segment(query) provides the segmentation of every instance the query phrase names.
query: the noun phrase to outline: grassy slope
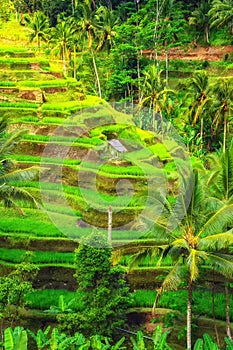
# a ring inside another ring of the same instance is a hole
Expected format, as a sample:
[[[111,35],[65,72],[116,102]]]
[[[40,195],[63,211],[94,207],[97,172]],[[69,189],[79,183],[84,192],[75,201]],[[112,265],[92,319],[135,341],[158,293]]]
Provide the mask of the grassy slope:
[[[46,93],[47,101],[44,105],[36,104],[26,106],[27,101],[20,107],[18,101],[4,107],[9,112],[12,128],[21,124],[30,126],[34,125],[38,129],[52,125],[58,126],[73,112],[99,103],[98,98],[91,96],[84,100],[78,101],[69,101],[74,98],[74,88],[76,84],[73,80],[57,79],[50,73],[61,73],[62,69],[60,64],[56,59],[46,68],[48,72],[34,72],[17,69],[9,73],[6,66],[5,78],[0,80],[6,82],[6,77],[14,79],[13,86],[22,90],[30,90],[51,88],[68,88],[66,92]],[[0,224],[0,235],[8,240],[11,250],[0,249],[0,254],[2,262],[18,263],[23,256],[27,247],[33,247],[34,252],[34,261],[39,264],[72,265],[73,254],[69,252],[55,254],[50,251],[42,251],[43,244],[46,250],[50,243],[58,239],[57,249],[72,251],[72,247],[68,248],[68,242],[61,232],[55,226],[47,214],[38,210],[26,208],[27,216],[23,218],[13,211],[0,208],[1,219]],[[27,51],[36,51],[35,45],[29,45],[26,36],[27,30],[14,23],[13,27],[10,23],[0,30],[0,52],[14,49],[22,52],[22,46]],[[51,292],[43,291],[28,299],[35,302],[32,306],[44,309],[56,304],[60,291]],[[57,208],[51,204],[50,210],[72,235],[76,219],[67,209],[61,205]],[[146,291],[138,291],[134,296],[134,306],[151,307],[155,293]],[[184,301],[187,297],[182,294],[182,298],[170,294],[169,297],[164,296],[164,300],[161,300],[161,306],[177,309],[184,308]],[[210,305],[202,299],[198,307],[199,293],[195,303],[198,311],[201,307],[203,312],[209,316]],[[211,64],[208,69],[214,81],[224,66]],[[74,125],[78,122],[84,126],[86,116],[82,112],[76,117],[69,121]],[[27,154],[19,154],[17,158],[21,164],[31,164]],[[76,232],[76,238],[89,233],[91,228],[82,228]],[[115,173],[118,178],[122,170],[130,172],[130,170],[116,168],[108,169],[108,173]],[[123,232],[120,237],[116,231],[112,238],[124,239],[128,238],[128,232]],[[126,123],[124,114],[118,114],[118,123]],[[93,133],[94,138],[103,135],[101,130],[97,126],[97,131]],[[36,159],[31,156],[31,162],[38,164],[41,160],[40,156]],[[222,319],[223,309],[219,308],[215,314]],[[217,298],[216,307],[223,303],[222,295]],[[167,158],[167,153],[160,149],[156,152]],[[74,295],[64,291],[67,296],[67,302]],[[229,67],[225,64],[225,74],[230,75]],[[23,113],[16,113],[15,106],[22,109]],[[37,132],[34,142],[38,142],[40,136]],[[20,240],[24,242],[25,247],[20,249]],[[32,186],[37,194],[37,183]],[[67,194],[72,199],[72,195],[67,188]],[[76,97],[80,97],[80,91],[76,91]],[[37,249],[37,239],[41,248]],[[44,57],[35,56],[43,61]],[[93,197],[90,190],[88,197]],[[38,61],[35,57],[30,61]],[[33,141],[33,132],[30,140]],[[5,86],[0,83],[0,88]],[[26,62],[31,60],[27,57]],[[5,110],[1,108],[0,113]],[[173,169],[173,177],[175,172]]]

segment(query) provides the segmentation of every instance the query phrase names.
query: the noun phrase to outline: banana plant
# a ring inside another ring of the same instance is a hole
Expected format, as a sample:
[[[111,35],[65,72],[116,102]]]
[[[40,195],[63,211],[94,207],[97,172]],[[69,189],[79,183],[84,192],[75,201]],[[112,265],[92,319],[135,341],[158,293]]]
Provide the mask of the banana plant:
[[[70,349],[70,345],[72,344],[73,340],[72,338],[68,338],[64,333],[60,333],[59,335],[59,332],[57,328],[54,328],[52,331],[50,341],[50,349],[53,350],[61,350]]]
[[[164,332],[161,326],[162,325],[157,325],[157,327],[156,327],[153,335],[154,349],[159,350],[172,350],[172,349],[167,343],[167,337],[169,333],[169,331],[168,330]]]
[[[46,348],[50,341],[48,334],[49,334],[50,330],[51,327],[49,325],[44,331],[40,329],[38,330],[36,334],[35,334],[30,330],[29,329],[27,330],[28,334],[30,334],[32,338],[33,338],[36,343],[37,347],[38,350],[42,350]]]
[[[225,339],[226,345],[226,350],[233,350],[233,344],[232,340],[226,337],[223,339]]]
[[[11,327],[5,329],[4,332],[4,344],[3,342],[4,348],[6,350],[27,350],[27,332],[21,327],[17,326],[13,331]]]
[[[146,345],[145,345],[143,333],[140,331],[138,331],[137,334],[137,336],[135,340],[132,336],[130,339],[133,345],[133,350],[146,350]]]
[[[60,295],[58,301],[58,306],[51,306],[49,310],[45,310],[45,312],[50,313],[73,313],[74,311],[72,307],[74,306],[75,302],[75,298],[72,298],[70,301],[66,302],[64,296],[65,295]]]
[[[204,350],[204,344],[203,339],[199,339],[201,338],[197,339],[197,340],[194,345],[194,349],[192,350]]]
[[[94,350],[121,350],[126,349],[126,347],[122,345],[125,340],[125,339],[123,336],[115,345],[111,345],[108,340],[108,339],[103,337],[99,335],[94,335],[96,336],[91,337],[91,349]]]

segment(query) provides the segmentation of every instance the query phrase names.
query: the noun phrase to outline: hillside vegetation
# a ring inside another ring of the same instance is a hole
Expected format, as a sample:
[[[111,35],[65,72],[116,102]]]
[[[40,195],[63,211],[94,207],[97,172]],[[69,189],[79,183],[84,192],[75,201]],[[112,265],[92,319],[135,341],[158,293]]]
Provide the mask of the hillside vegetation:
[[[87,337],[93,335],[91,331],[115,337],[115,311],[122,312],[122,326],[128,312],[128,326],[147,315],[146,330],[153,331],[158,323],[171,330],[167,340],[174,350],[183,347],[187,338],[187,350],[207,330],[219,345],[214,344],[210,338],[199,339],[195,348],[201,344],[219,347],[231,346],[232,310],[233,186],[232,134],[233,92],[232,1],[162,1],[158,0],[57,2],[0,0],[0,19],[0,277],[0,310],[3,330],[7,325],[23,324],[34,317],[38,320],[38,326],[56,321],[73,337],[77,327]],[[111,246],[106,253],[84,248],[94,233],[101,232]],[[98,266],[102,253],[108,257],[101,260],[107,271]],[[104,334],[104,322],[110,322],[111,326]],[[96,270],[100,282],[96,283],[92,275]],[[83,248],[85,259],[77,258]],[[49,341],[42,349],[53,348]],[[125,286],[126,278],[129,283],[130,291]],[[113,300],[109,299],[109,293],[115,294]],[[87,302],[91,307],[87,316]],[[122,288],[123,295],[116,294]]]

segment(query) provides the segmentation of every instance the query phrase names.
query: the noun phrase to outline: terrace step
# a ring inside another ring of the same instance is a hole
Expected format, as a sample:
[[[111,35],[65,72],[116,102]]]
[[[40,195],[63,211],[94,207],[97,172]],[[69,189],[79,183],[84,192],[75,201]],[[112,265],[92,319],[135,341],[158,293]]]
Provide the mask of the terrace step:
[[[35,238],[23,239],[19,236],[17,237],[14,233],[14,236],[10,235],[1,235],[0,248],[3,248],[24,249],[32,251],[45,251],[68,252],[73,252],[78,246],[78,242],[69,239],[53,238],[55,239],[49,238],[43,239]]]

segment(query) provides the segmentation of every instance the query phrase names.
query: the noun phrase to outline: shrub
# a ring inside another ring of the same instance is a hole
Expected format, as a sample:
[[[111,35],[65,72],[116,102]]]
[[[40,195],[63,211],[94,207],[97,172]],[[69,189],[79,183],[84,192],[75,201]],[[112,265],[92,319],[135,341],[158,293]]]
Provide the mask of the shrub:
[[[63,327],[73,333],[78,330],[89,336],[95,334],[105,335],[111,337],[116,331],[116,327],[122,326],[126,320],[126,312],[129,305],[129,292],[123,277],[123,270],[112,266],[110,262],[111,254],[111,249],[105,238],[100,234],[94,233],[82,241],[76,253],[76,273],[77,281],[79,286],[78,291],[83,293],[83,298],[84,312],[82,312],[61,316],[59,319]]]

